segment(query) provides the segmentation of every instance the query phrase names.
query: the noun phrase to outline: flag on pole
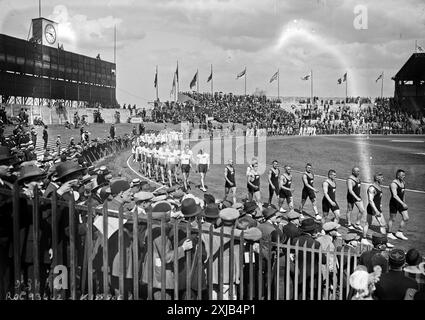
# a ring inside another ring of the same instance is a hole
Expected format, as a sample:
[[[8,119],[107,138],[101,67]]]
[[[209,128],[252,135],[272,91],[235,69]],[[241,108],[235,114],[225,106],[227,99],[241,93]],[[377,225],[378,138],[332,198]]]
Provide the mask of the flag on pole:
[[[417,52],[425,52],[425,49],[421,46],[417,44],[416,49]]]
[[[269,82],[271,83],[276,80],[277,80],[279,73],[279,71],[277,71],[271,78]]]
[[[378,81],[379,80],[382,78],[383,78],[383,71],[376,80],[377,83]]]
[[[303,77],[301,77],[301,80],[309,80],[311,76],[311,74],[309,74]]]
[[[343,77],[343,80],[341,81],[346,82],[347,78],[347,73],[345,73]]]
[[[158,77],[157,70],[156,70],[154,82],[154,87],[156,88],[158,84]]]
[[[211,81],[213,76],[212,69],[211,72],[207,80],[207,83]]]
[[[338,84],[341,84],[342,83],[342,79],[340,77],[337,81]]]
[[[175,95],[176,85],[176,74],[174,74],[173,77],[172,89],[171,90],[170,95],[171,97],[174,93]]]
[[[176,81],[179,82],[179,76],[178,69],[178,65],[177,63],[176,72],[175,70]]]
[[[241,72],[238,74],[237,73],[237,77],[236,80],[240,78],[246,74],[246,66],[245,69]]]
[[[195,86],[198,80],[198,71],[197,71],[190,83],[190,89]]]

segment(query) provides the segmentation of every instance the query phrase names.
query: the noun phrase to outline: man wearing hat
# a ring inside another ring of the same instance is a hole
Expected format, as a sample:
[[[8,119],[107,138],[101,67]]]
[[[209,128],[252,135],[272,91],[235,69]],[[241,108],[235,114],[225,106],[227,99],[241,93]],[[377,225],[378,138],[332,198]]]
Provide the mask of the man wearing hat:
[[[219,298],[219,294],[221,291],[223,300],[230,300],[229,291],[231,285],[234,293],[232,299],[236,300],[236,288],[235,284],[239,284],[240,276],[239,253],[240,247],[238,242],[234,241],[233,253],[234,257],[233,262],[233,274],[231,278],[230,273],[230,248],[227,244],[231,241],[229,237],[223,237],[222,242],[219,235],[214,235],[212,240],[213,244],[211,252],[209,244],[210,240],[209,234],[205,233],[201,235],[203,242],[207,244],[205,248],[206,252],[206,259],[212,258],[213,260],[212,276],[213,290],[213,299],[216,300]],[[233,226],[236,222],[239,216],[239,211],[233,208],[225,208],[220,211],[219,216],[222,222],[222,226],[224,234],[231,234],[233,228],[236,237],[236,230],[240,235],[240,230],[234,229]],[[219,288],[219,256],[217,253],[221,247],[223,247],[223,267],[222,271],[223,286]],[[234,279],[232,283],[230,283],[230,278]]]
[[[363,252],[359,258],[359,264],[363,265],[367,267],[369,273],[373,272],[374,266],[378,265],[382,267],[382,272],[386,272],[388,269],[388,260],[385,252],[387,248],[387,235],[379,233],[373,233],[372,239],[373,249]]]
[[[287,214],[287,218],[288,222],[284,227],[283,225],[282,231],[288,239],[291,239],[291,243],[293,243],[293,239],[299,237],[302,233],[302,232],[299,227],[300,225],[300,214],[294,210],[293,209]]]
[[[320,243],[316,239],[320,228],[320,224],[316,222],[313,218],[309,218],[302,220],[300,228],[302,233],[300,236],[293,239],[293,242],[301,247],[304,247],[304,244],[307,248],[314,249],[320,249]],[[310,292],[310,277],[312,276],[316,279],[317,274],[319,271],[321,266],[319,264],[319,253],[315,252],[314,255],[314,259],[313,274],[311,274],[312,260],[312,255],[308,253],[305,262],[304,259],[303,254],[299,254],[295,259],[299,258],[298,259],[299,265],[299,271],[302,272],[305,266],[306,272],[307,292]],[[322,252],[322,265],[327,263],[326,255]],[[314,290],[315,296],[317,293],[317,281],[314,281]]]
[[[396,248],[391,250],[389,254],[389,272],[384,273],[380,276],[380,280],[376,284],[376,289],[373,296],[379,300],[405,300],[406,291],[409,289],[413,289],[418,290],[418,286],[415,280],[405,276],[402,268],[406,260],[405,256],[405,252],[401,249]]]

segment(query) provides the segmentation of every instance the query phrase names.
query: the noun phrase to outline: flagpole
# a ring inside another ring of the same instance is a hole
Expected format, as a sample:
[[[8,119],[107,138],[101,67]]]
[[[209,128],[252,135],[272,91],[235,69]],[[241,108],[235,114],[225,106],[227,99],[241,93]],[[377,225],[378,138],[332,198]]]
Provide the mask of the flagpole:
[[[311,102],[310,100],[311,104],[312,106],[313,104],[313,72],[311,68]]]
[[[114,57],[115,73],[115,88],[117,85],[116,86],[117,79],[117,74],[116,57],[116,52],[117,32],[116,23],[114,26]],[[116,89],[115,91],[115,97],[114,106],[116,102],[117,101],[116,96]]]
[[[245,82],[244,80],[245,83],[244,86],[245,95],[246,97],[246,68],[245,66],[245,71],[244,78]]]
[[[415,40],[415,53],[417,53],[417,40]]]
[[[213,96],[213,67],[211,63],[211,93]]]
[[[382,103],[383,95],[383,87],[384,73],[382,73],[381,82],[381,101]]]
[[[199,96],[199,79],[198,68],[197,71],[196,75],[197,89],[197,93]]]
[[[179,88],[179,78],[177,75],[177,96],[178,98]],[[178,59],[177,61],[177,71],[178,69]]]
[[[280,91],[279,93],[280,82],[280,78],[279,80],[280,76],[280,72],[278,68],[278,79],[277,77],[278,83],[278,97],[277,97],[279,101]]]
[[[346,79],[346,99],[345,100],[347,104],[348,94],[348,72],[346,72],[346,76],[347,74]]]
[[[158,66],[156,66],[156,99],[158,102]]]

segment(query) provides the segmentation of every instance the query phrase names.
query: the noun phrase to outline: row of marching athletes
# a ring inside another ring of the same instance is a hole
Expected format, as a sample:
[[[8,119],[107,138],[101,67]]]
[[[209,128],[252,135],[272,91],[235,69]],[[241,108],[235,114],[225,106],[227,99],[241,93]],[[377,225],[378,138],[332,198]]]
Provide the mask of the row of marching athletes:
[[[346,182],[347,190],[347,208],[346,212],[347,228],[351,231],[359,231],[362,236],[362,244],[371,245],[367,238],[369,227],[375,219],[382,234],[386,234],[389,239],[408,240],[403,231],[409,218],[407,205],[405,199],[405,171],[401,169],[397,170],[395,178],[390,185],[389,217],[388,224],[383,214],[382,197],[382,184],[384,177],[382,173],[375,173],[373,182],[367,189],[368,204],[365,211],[361,191],[360,168],[354,167]],[[319,191],[314,185],[314,175],[312,165],[308,163],[302,176],[303,188],[299,210],[303,219],[303,209],[307,199],[311,200],[316,220],[331,220],[338,223],[341,215],[339,206],[336,199],[336,171],[332,169],[328,171],[328,178],[323,182],[322,187],[323,192],[322,205],[323,216],[318,213],[316,195]],[[291,167],[285,164],[283,174],[279,169],[279,162],[274,160],[268,173],[269,193],[268,205],[272,204],[274,194],[278,199],[278,209],[282,212],[286,211],[283,207],[285,201],[291,211],[294,207]],[[258,160],[253,158],[251,164],[247,169],[246,175],[247,179],[248,201],[254,200],[258,205],[262,206],[260,186],[260,174],[258,170]],[[232,159],[230,160],[224,171],[225,183],[225,201],[230,193],[233,198],[233,203],[236,203],[236,193],[235,172]],[[399,213],[402,218],[398,230],[393,232],[393,225]],[[359,210],[354,224],[350,221],[354,206]],[[328,215],[332,210],[333,218]],[[387,245],[392,248],[392,243]]]
[[[200,189],[205,192],[207,191],[205,184],[205,177],[209,169],[210,163],[210,156],[201,149],[195,157],[187,144],[182,151],[179,147],[181,141],[172,139],[167,142],[159,142],[154,143],[144,142],[141,138],[138,143],[136,142],[132,149],[133,155],[133,161],[139,162],[139,171],[149,178],[153,178],[165,185],[167,184],[172,188],[174,183],[179,184],[178,172],[177,168],[181,168],[182,180],[181,178],[185,190],[190,189],[189,178],[191,168],[195,165],[195,171],[199,172],[201,180]]]

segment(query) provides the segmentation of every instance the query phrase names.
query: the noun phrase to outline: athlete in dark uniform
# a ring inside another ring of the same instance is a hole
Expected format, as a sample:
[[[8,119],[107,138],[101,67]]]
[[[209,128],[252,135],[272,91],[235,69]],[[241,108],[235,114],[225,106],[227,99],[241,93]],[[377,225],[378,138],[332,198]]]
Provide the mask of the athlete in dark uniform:
[[[313,185],[314,181],[314,175],[312,172],[312,165],[309,163],[307,163],[305,172],[303,175],[302,179],[304,186],[302,190],[302,196],[301,201],[300,212],[302,215],[303,209],[303,208],[307,199],[308,198],[309,198],[312,204],[316,219],[320,221],[321,217],[318,212],[316,202],[316,194],[314,194],[319,192],[319,190],[315,189]]]
[[[358,230],[362,232],[363,236],[361,242],[365,245],[373,245],[366,239],[367,233],[367,215],[361,197],[361,189],[360,170],[357,166],[352,169],[352,173],[347,180],[347,213],[346,213],[348,228],[350,230]],[[360,214],[358,214],[356,219],[356,223],[354,226],[351,222],[351,215],[355,205],[358,209]]]
[[[388,238],[393,239],[398,239],[407,240],[409,239],[403,235],[403,229],[409,218],[408,213],[408,207],[405,201],[405,177],[406,175],[404,170],[399,169],[396,173],[396,179],[391,182],[390,188],[391,196],[389,204],[390,217],[388,225]],[[396,218],[398,212],[403,216],[398,230],[395,234],[391,232],[393,224]]]
[[[273,196],[275,193],[277,198],[279,194],[279,179],[280,171],[278,167],[278,165],[279,165],[277,160],[272,161],[272,167],[269,171],[268,177],[269,185],[269,199],[268,203],[271,204]]]
[[[225,168],[224,174],[225,182],[225,192],[224,199],[223,201],[227,199],[227,197],[230,192],[232,193],[233,203],[234,205],[236,202],[236,185],[235,174],[235,170],[233,166],[233,161],[231,158],[229,161],[228,159],[228,164]]]
[[[336,176],[336,171],[331,169],[328,173],[328,178],[323,183],[323,189],[324,195],[322,200],[322,204],[323,218],[326,220],[330,210],[335,214],[334,222],[339,223],[340,213],[340,209],[336,200],[336,184],[335,180]]]
[[[258,163],[253,163],[252,168],[249,173],[248,175],[247,184],[248,193],[251,194],[252,199],[255,201],[262,211],[261,193],[260,190],[260,175],[258,172]]]
[[[280,210],[284,212],[283,208],[283,204],[284,200],[286,200],[290,211],[294,208],[293,202],[293,198],[292,191],[293,193],[292,182],[291,167],[288,165],[284,166],[285,172],[280,176],[279,183],[279,206]]]
[[[380,228],[380,232],[383,234],[387,234],[386,226],[386,222],[383,214],[382,207],[382,183],[384,178],[382,173],[378,173],[374,175],[374,183],[370,185],[367,191],[368,196],[367,215],[367,224],[365,227],[369,227],[372,223],[372,219],[375,218],[378,223]],[[391,248],[393,245],[387,242],[387,247]]]

